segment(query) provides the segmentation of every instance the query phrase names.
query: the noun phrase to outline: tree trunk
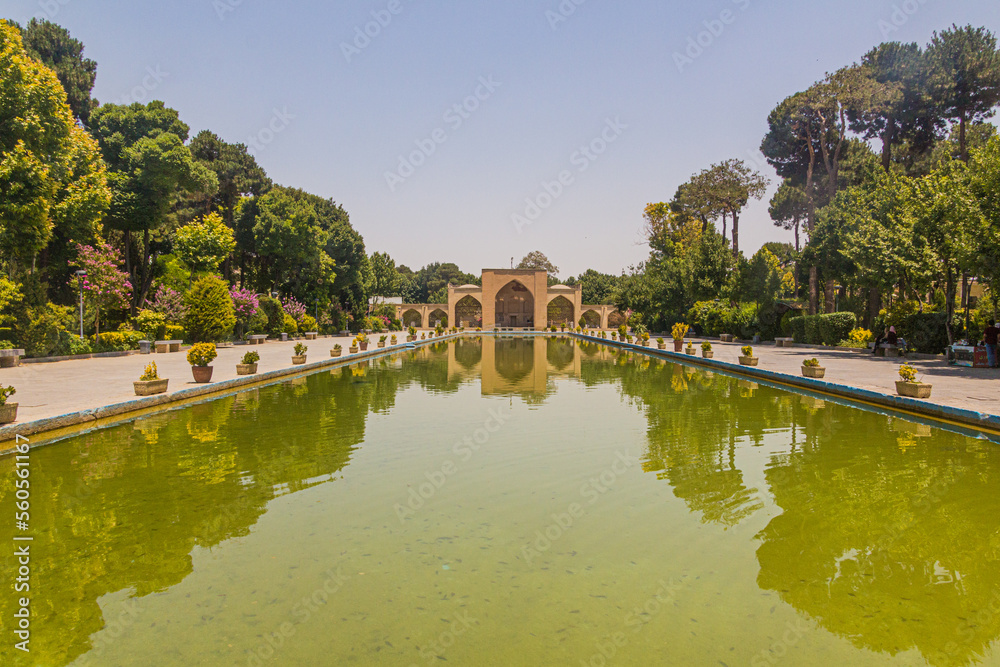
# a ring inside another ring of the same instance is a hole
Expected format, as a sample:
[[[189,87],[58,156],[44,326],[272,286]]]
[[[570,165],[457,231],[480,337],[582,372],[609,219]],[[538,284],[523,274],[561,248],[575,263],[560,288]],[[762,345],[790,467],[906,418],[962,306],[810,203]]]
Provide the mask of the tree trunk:
[[[959,147],[960,151],[960,159],[964,162],[968,162],[967,140],[967,136],[966,132],[967,128],[966,112],[962,111],[960,115]]]
[[[796,253],[801,252],[800,243],[800,231],[801,221],[797,216],[794,220],[794,225],[795,247]]]
[[[815,315],[818,311],[819,290],[818,271],[818,267],[812,266],[809,273],[809,315]]]
[[[824,281],[824,312],[828,314],[835,312],[835,286],[834,281],[827,279],[829,280]]]
[[[724,212],[722,216],[723,224],[722,236],[724,240],[727,240],[727,236],[728,228],[727,230],[728,219],[727,214]]]
[[[734,211],[732,212],[733,224],[732,234],[733,244],[733,249],[734,257],[739,258],[739,242],[738,238],[739,232],[738,227],[739,221],[738,212]]]
[[[878,315],[881,309],[881,292],[878,287],[874,287],[869,290],[868,301],[868,306],[866,320],[866,328],[871,329],[878,317]]]
[[[955,309],[955,294],[956,288],[954,272],[950,266],[946,273],[945,299],[946,301],[946,328],[949,345],[954,344],[954,334],[952,325]]]

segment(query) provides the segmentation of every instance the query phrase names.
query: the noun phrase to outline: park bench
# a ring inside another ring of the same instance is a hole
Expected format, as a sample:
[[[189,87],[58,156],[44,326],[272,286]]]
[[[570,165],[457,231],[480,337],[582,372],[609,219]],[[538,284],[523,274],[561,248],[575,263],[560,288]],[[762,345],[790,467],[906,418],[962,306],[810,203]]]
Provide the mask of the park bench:
[[[248,338],[249,345],[255,345],[264,344],[267,339],[267,335],[262,335],[258,334],[256,335],[250,335]]]
[[[318,335],[318,332],[305,332],[305,339],[308,340],[316,340]]]
[[[179,352],[183,341],[181,340],[162,340],[158,341],[155,341],[155,348],[157,353],[166,353]]]
[[[730,343],[734,341],[734,335],[730,334],[722,334],[719,339],[723,342]]]
[[[794,338],[790,337],[781,337],[775,339],[777,347],[788,347],[786,348],[794,347],[795,343]]]
[[[20,362],[20,357],[25,355],[24,349],[9,349],[7,350],[0,350],[0,367],[4,368],[15,367],[19,366]]]
[[[875,356],[888,357],[898,357],[902,356],[899,346],[886,343],[880,343],[875,351]],[[875,343],[869,343],[869,350],[873,347]]]

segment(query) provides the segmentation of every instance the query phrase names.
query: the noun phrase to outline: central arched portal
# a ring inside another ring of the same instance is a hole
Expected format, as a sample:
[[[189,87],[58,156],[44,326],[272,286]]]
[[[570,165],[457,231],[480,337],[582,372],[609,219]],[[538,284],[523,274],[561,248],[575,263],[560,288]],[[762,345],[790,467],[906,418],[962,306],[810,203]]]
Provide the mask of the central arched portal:
[[[506,328],[534,328],[534,299],[528,288],[516,280],[509,283],[497,293],[495,309],[496,326]]]

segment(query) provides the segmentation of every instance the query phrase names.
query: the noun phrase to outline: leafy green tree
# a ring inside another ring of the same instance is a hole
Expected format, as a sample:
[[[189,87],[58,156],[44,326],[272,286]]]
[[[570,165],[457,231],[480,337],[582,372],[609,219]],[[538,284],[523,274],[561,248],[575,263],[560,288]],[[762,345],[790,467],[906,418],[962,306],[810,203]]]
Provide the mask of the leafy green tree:
[[[150,233],[163,233],[175,204],[188,193],[214,192],[219,184],[214,174],[193,158],[187,146],[188,126],[179,120],[178,113],[157,100],[146,105],[136,103],[126,106],[109,104],[101,106],[92,113],[90,130],[97,139],[109,168],[113,197],[108,219],[109,226],[123,232],[126,266],[136,287],[134,305],[144,303],[153,279],[152,266],[156,258]],[[141,250],[134,261],[132,255],[132,234],[142,232]]]
[[[390,297],[399,296],[399,288],[401,281],[400,275],[396,268],[395,261],[386,253],[372,253],[369,259],[373,281],[369,291],[372,296],[379,297]]]
[[[539,251],[532,251],[525,256],[517,265],[517,269],[540,270],[545,270],[550,279],[557,279],[559,268],[550,261],[545,254]]]
[[[997,293],[1000,282],[1000,137],[994,137],[984,148],[973,151],[971,181],[972,192],[977,199],[980,210],[984,217],[982,227],[974,237],[976,244],[976,261],[975,274],[990,284],[993,293]]]
[[[775,225],[794,232],[795,242],[794,247],[796,252],[801,252],[800,233],[802,223],[806,221],[808,213],[808,200],[801,187],[796,187],[790,179],[785,179],[771,200],[769,210],[770,216]]]
[[[221,217],[215,213],[211,213],[196,221],[177,230],[174,242],[177,254],[192,271],[214,272],[219,266],[235,249],[236,243],[232,230],[225,225]]]
[[[739,215],[751,199],[760,199],[764,194],[769,183],[768,179],[748,167],[742,160],[731,159],[712,166],[708,171],[707,177],[709,188],[709,197],[722,212],[732,218],[732,243],[734,256],[739,256]]]
[[[593,305],[610,304],[614,303],[615,294],[621,280],[620,276],[601,273],[593,269],[589,269],[577,278],[572,277],[566,281],[567,285],[574,286],[578,284],[582,284],[582,300],[584,304]]]
[[[935,32],[926,52],[930,72],[929,83],[932,97],[940,106],[940,112],[944,118],[958,123],[960,160],[969,161],[966,140],[967,126],[992,118],[1000,101],[1000,54],[994,34],[983,28],[974,28],[970,25],[960,28],[954,24],[951,28],[940,33]]]
[[[975,266],[977,258],[976,239],[983,229],[985,222],[974,193],[968,170],[962,161],[951,161],[942,165],[926,177],[913,181],[908,193],[909,199],[908,213],[912,216],[914,232],[918,248],[928,251],[933,259],[928,266],[944,286],[946,325],[949,344],[954,342],[953,323],[958,280],[962,274]]]
[[[228,284],[218,276],[206,276],[196,281],[187,295],[187,309],[186,324],[187,332],[193,342],[220,342],[226,340],[231,334],[236,323],[236,318]]]
[[[98,103],[90,97],[96,79],[97,63],[83,56],[84,47],[81,42],[71,37],[70,33],[63,27],[44,19],[33,18],[22,32],[24,45],[28,54],[54,71],[67,94],[68,103],[73,113],[85,126],[88,122],[90,114]]]
[[[103,166],[95,144],[74,123],[64,91],[53,71],[27,56],[18,30],[8,22],[0,21],[0,93],[0,175],[0,257],[24,265],[31,265],[56,235],[63,241],[64,251],[70,235],[75,235],[77,241],[92,241],[111,199]],[[67,264],[63,263],[58,272],[65,275]],[[69,255],[64,252],[60,258],[65,262]]]

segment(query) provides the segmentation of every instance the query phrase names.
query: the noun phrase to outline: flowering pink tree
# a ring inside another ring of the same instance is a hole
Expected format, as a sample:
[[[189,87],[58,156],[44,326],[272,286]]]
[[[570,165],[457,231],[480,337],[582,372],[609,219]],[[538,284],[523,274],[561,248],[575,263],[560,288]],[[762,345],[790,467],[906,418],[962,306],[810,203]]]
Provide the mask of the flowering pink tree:
[[[302,319],[306,314],[307,310],[305,305],[299,302],[294,297],[288,296],[282,303],[284,311],[299,323],[301,323]]]
[[[77,265],[86,271],[82,286],[84,292],[95,306],[95,330],[99,337],[100,309],[121,309],[129,307],[132,290],[132,286],[128,278],[128,274],[119,268],[121,260],[116,250],[105,241],[99,240],[95,246],[77,245],[78,257]],[[75,287],[80,287],[78,277]]]
[[[246,331],[251,319],[260,311],[259,296],[250,289],[240,289],[233,285],[230,289],[230,295],[233,303],[238,329],[238,334],[241,338]]]
[[[183,322],[187,313],[187,308],[183,294],[164,285],[160,285],[157,290],[153,302],[147,302],[151,309],[156,312],[163,314],[168,322],[175,323]]]

